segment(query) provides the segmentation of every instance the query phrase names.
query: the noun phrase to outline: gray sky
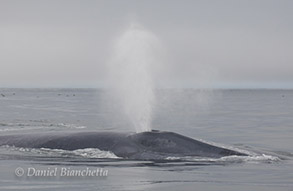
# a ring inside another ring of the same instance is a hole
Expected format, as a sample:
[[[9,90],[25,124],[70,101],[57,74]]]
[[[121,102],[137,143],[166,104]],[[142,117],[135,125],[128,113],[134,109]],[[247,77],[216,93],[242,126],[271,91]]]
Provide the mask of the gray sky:
[[[114,39],[125,30],[132,21],[138,22],[158,37],[165,49],[160,69],[154,73],[154,80],[160,85],[171,87],[205,87],[228,88],[293,88],[293,1],[279,0],[213,0],[189,0],[132,0],[95,1],[89,0],[34,0],[19,1],[11,0],[0,0],[0,87],[99,87],[105,83],[107,63],[111,56],[111,47]]]

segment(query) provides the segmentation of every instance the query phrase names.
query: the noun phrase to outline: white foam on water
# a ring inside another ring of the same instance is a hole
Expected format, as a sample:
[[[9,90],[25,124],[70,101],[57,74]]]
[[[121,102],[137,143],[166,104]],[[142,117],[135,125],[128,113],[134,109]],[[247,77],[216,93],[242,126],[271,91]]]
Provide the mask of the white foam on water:
[[[41,149],[16,147],[12,146],[5,145],[0,147],[1,149],[5,149],[6,152],[2,152],[2,154],[7,152],[10,154],[20,154],[23,156],[35,156],[58,157],[73,158],[77,157],[97,159],[101,158],[116,159],[120,158],[110,151],[106,151],[100,150],[96,148],[91,148],[79,149],[71,151],[59,149],[39,148]],[[165,160],[174,161],[178,160],[182,161],[193,162],[205,162],[213,164],[222,163],[270,163],[282,161],[279,157],[265,154],[254,154],[247,156],[240,156],[234,155],[216,158],[189,156],[180,157],[176,156],[170,156],[165,158]]]
[[[191,156],[181,157],[166,157],[166,160],[180,160],[196,162],[212,162],[216,163],[218,162],[237,163],[242,163],[240,162],[250,163],[273,162],[277,162],[282,160],[278,157],[270,155],[262,154],[259,155],[243,156],[239,156],[235,155],[227,156],[219,158],[198,157]]]
[[[119,158],[113,153],[109,151],[106,151],[100,150],[96,148],[91,148],[79,149],[71,151],[59,149],[39,148],[41,149],[30,148],[26,148],[10,146],[5,145],[0,147],[1,148],[6,149],[10,151],[21,152],[22,154],[33,155],[41,156],[56,157],[64,157],[68,158],[73,157],[92,158],[97,158],[95,159],[102,158],[108,158],[115,159]]]
[[[72,151],[75,154],[83,157],[90,158],[120,158],[118,157],[113,153],[109,151],[104,151],[94,148],[87,148],[85,149],[80,149]]]

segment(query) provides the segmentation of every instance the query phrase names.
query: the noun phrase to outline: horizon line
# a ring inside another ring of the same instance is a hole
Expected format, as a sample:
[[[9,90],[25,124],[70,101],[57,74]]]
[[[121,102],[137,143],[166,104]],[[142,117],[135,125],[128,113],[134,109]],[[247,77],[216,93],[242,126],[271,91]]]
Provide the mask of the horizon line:
[[[206,87],[208,88],[190,87],[157,87],[153,89],[158,89],[156,90],[164,89],[190,89],[207,91],[214,90],[293,90],[293,87],[218,87],[214,88]],[[74,87],[70,87],[66,86],[62,87],[61,86],[55,87],[57,86],[47,87],[36,86],[32,87],[1,87],[0,85],[0,89],[112,89],[108,87],[78,87],[80,86]]]

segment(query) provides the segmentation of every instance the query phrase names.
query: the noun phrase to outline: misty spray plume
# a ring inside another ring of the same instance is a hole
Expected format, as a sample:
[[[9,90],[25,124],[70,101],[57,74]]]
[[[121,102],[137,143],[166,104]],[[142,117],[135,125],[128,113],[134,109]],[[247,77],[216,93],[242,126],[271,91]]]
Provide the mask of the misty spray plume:
[[[138,24],[131,24],[129,28],[121,34],[114,44],[113,54],[109,66],[108,75],[112,92],[114,96],[120,103],[123,108],[126,115],[131,124],[133,125],[137,132],[151,131],[152,113],[153,106],[155,102],[154,86],[153,84],[151,68],[158,63],[157,55],[160,45],[159,41],[155,35],[148,31]]]

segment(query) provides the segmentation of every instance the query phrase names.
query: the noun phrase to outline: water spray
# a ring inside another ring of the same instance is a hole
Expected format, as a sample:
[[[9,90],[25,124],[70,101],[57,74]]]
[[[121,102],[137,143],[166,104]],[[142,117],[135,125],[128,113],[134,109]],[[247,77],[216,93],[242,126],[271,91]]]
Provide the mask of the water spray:
[[[132,24],[117,40],[114,44],[114,53],[111,61],[109,64],[109,71],[110,85],[114,95],[118,99],[122,106],[126,115],[137,132],[151,131],[152,111],[155,100],[154,86],[151,69],[152,66],[158,63],[156,56],[159,45],[159,41],[155,35],[148,31],[138,24]]]

